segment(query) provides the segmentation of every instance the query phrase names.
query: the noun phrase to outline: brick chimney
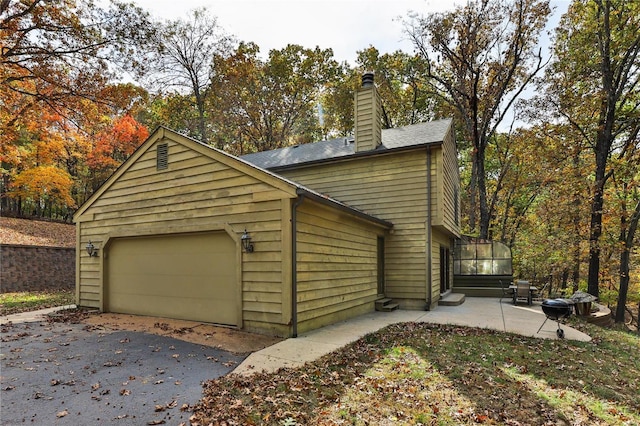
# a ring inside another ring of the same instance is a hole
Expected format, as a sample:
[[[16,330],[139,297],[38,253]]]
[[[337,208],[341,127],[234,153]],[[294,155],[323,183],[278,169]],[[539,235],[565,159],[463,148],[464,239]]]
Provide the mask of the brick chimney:
[[[381,126],[382,110],[381,99],[375,87],[373,73],[368,72],[363,74],[361,87],[355,92],[355,151],[359,152],[373,150],[381,144],[381,136],[382,124]]]

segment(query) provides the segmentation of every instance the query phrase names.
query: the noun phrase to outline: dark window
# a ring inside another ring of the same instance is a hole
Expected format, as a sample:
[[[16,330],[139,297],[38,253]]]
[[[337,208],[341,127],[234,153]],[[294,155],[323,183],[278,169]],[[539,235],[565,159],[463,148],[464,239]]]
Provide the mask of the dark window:
[[[168,144],[166,143],[162,143],[157,145],[157,170],[161,170],[169,168],[168,167]]]

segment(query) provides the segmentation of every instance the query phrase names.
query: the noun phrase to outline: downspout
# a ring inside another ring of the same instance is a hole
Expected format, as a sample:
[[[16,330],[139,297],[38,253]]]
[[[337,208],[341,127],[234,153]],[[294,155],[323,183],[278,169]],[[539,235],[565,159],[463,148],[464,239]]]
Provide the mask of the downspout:
[[[432,194],[431,161],[431,147],[427,146],[427,151],[427,269],[426,273],[427,285],[427,300],[426,298],[427,305],[426,310],[431,310],[432,300],[432,222],[432,202],[431,198]]]
[[[304,200],[304,194],[299,194],[296,200],[292,205],[292,212],[291,216],[292,224],[292,283],[292,337],[297,338],[297,330],[298,326],[297,321],[297,235],[297,208]]]

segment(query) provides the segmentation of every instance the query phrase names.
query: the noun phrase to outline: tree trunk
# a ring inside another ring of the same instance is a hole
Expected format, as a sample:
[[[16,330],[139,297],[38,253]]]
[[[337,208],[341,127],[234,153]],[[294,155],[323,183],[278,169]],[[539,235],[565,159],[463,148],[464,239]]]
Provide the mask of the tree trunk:
[[[477,225],[476,212],[477,183],[477,169],[476,165],[477,161],[476,157],[477,155],[475,149],[472,155],[472,170],[471,179],[469,187],[469,227],[472,232],[475,231]]]
[[[599,134],[598,139],[596,153],[596,171],[592,205],[591,206],[591,213],[589,247],[589,266],[588,285],[587,292],[595,297],[599,297],[600,248],[599,243],[600,237],[602,233],[602,221],[604,201],[603,197],[605,181],[605,171],[608,154],[608,150]]]
[[[624,211],[621,220],[621,228],[620,239],[622,250],[620,257],[620,267],[619,290],[615,318],[615,322],[624,322],[629,282],[630,262],[630,254],[635,237],[635,233],[640,219],[640,200],[636,205],[634,211],[628,224],[626,222],[626,217]]]
[[[195,83],[194,84],[194,92],[198,114],[198,122],[199,140],[203,143],[208,144],[208,136],[206,133],[206,114],[203,95]]]
[[[615,319],[616,323],[624,322],[625,318],[625,310],[629,281],[629,265],[630,253],[628,247],[625,245],[622,250],[620,258],[620,265],[619,274],[620,272],[619,289]]]
[[[478,196],[480,215],[480,233],[479,235],[481,239],[489,239],[490,215],[487,200],[487,195],[485,173],[485,153],[484,148],[478,151],[478,171],[477,175],[478,181]]]

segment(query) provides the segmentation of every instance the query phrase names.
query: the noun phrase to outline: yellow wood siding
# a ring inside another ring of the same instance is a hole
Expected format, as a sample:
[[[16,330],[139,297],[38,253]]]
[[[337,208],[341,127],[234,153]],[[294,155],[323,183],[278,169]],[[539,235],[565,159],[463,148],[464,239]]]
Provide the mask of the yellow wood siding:
[[[302,332],[335,322],[349,317],[374,310],[374,304],[377,294],[377,234],[372,227],[350,216],[306,200],[297,209],[297,308],[298,314],[298,330]]]
[[[381,143],[381,100],[375,88],[371,87],[363,87],[357,90],[355,96],[355,148],[357,152],[373,150]]]
[[[287,334],[290,308],[284,308],[282,304],[290,304],[290,293],[283,293],[283,267],[287,261],[282,258],[283,212],[289,209],[291,194],[268,184],[263,180],[200,153],[196,145],[194,149],[171,139],[162,139],[170,145],[168,169],[156,170],[156,143],[152,144],[97,198],[75,219],[79,223],[78,250],[84,251],[84,246],[90,239],[99,249],[100,256],[91,258],[85,253],[79,256],[78,287],[78,303],[83,306],[103,308],[103,245],[112,236],[163,234],[209,230],[224,224],[237,239],[246,227],[253,239],[257,251],[242,256],[242,315],[245,329],[268,329],[277,334]]]
[[[434,214],[434,218],[433,225],[442,228],[457,237],[460,237],[460,190],[459,171],[457,161],[457,153],[455,143],[452,132],[449,132],[446,137],[441,149],[436,151],[436,178],[438,182],[437,186],[438,190],[437,210]]]
[[[337,199],[376,217],[389,221],[394,224],[393,233],[387,236],[385,243],[385,271],[386,295],[398,299],[426,300],[426,264],[427,234],[426,230],[427,214],[427,191],[426,150],[419,150],[410,152],[368,157],[344,162],[332,163],[282,171],[279,173],[290,179]],[[373,240],[372,251],[376,247]]]

